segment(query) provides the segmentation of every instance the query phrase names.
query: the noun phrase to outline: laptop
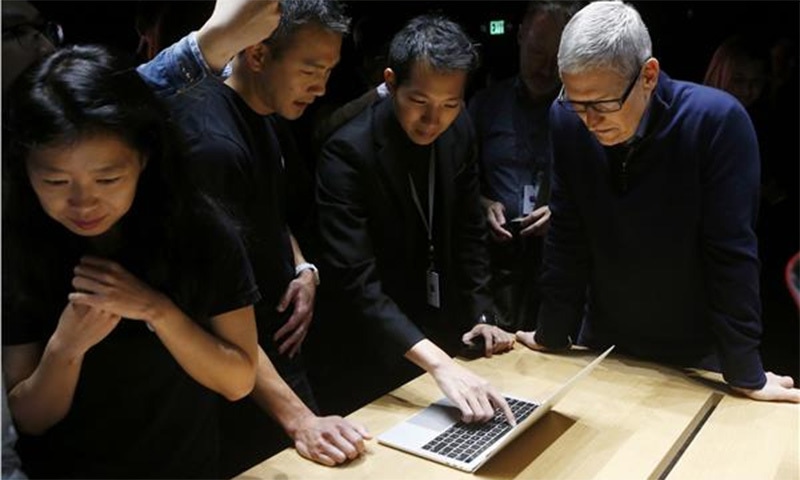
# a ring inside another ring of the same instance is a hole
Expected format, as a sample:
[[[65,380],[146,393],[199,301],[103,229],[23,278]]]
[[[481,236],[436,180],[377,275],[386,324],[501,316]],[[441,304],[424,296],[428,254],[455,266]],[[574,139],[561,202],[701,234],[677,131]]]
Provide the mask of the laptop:
[[[517,425],[512,428],[501,411],[496,411],[494,418],[485,423],[477,424],[467,424],[460,421],[460,412],[448,399],[443,398],[433,403],[421,411],[378,436],[379,443],[464,471],[473,472],[525,430],[541,418],[574,387],[578,381],[586,376],[614,349],[613,345],[571,378],[541,403],[506,395],[505,397],[517,420]]]

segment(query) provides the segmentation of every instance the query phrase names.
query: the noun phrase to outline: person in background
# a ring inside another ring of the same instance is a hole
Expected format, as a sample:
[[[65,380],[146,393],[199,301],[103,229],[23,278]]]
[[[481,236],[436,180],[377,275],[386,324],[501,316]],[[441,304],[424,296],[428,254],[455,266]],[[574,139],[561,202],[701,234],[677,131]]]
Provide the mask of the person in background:
[[[498,325],[509,331],[534,329],[539,302],[537,282],[541,259],[541,245],[550,217],[548,204],[551,151],[549,136],[548,111],[560,88],[556,57],[562,29],[571,16],[579,7],[579,3],[536,0],[529,2],[517,32],[520,70],[518,74],[477,92],[469,102],[469,112],[475,126],[480,158],[481,195],[490,231],[491,290],[499,312]]]
[[[355,81],[349,82],[351,94],[348,101],[338,104],[333,104],[318,112],[313,127],[313,156],[317,158],[321,147],[331,134],[377,100],[390,95],[383,81],[383,71],[385,67],[392,34],[403,25],[395,18],[388,18],[384,15],[378,17],[367,14],[359,18],[354,24],[352,34],[353,50],[356,61]]]
[[[770,135],[772,116],[765,93],[769,73],[768,64],[768,52],[763,43],[738,34],[723,41],[715,51],[707,68],[703,82],[704,84],[727,92],[737,98],[745,108],[753,121],[758,137],[762,163],[762,196],[767,207],[773,206],[786,200],[787,190],[781,185],[785,180],[776,178],[770,171],[772,157],[783,154],[769,147],[777,139]]]
[[[63,31],[58,23],[46,20],[34,6],[27,1],[4,2],[2,6],[2,88],[4,93],[26,68],[36,61],[54,50],[63,40]]]
[[[601,349],[614,344],[619,352],[655,361],[721,371],[726,382],[737,392],[757,400],[800,402],[800,390],[793,388],[793,379],[764,371],[759,351],[761,330],[757,246],[755,231],[759,189],[759,155],[755,132],[745,109],[736,99],[715,89],[672,79],[659,69],[647,28],[635,8],[619,1],[597,1],[581,9],[564,28],[557,60],[563,87],[550,118],[554,158],[551,202],[551,225],[545,241],[542,282],[543,299],[536,331],[518,333],[516,338],[533,349],[558,352],[571,346],[570,332],[584,319],[577,343]]]
[[[152,59],[163,49],[175,43],[187,34],[202,24],[209,17],[214,6],[213,2],[203,1],[171,1],[160,0],[156,1],[137,1],[134,23],[135,29],[139,37],[139,44],[136,51],[137,57],[144,61],[148,61]]]
[[[757,101],[761,99],[768,78],[767,51],[756,40],[737,35],[728,38],[720,44],[714,53],[705,73],[703,84],[726,91],[736,97],[747,110],[751,109]]]
[[[368,391],[367,402],[424,371],[430,372],[445,395],[460,409],[464,421],[486,421],[499,407],[513,423],[513,416],[503,396],[488,382],[451,360],[462,342],[472,343],[477,336],[486,342],[482,350],[487,356],[508,350],[513,346],[513,336],[492,325],[495,313],[486,287],[489,275],[485,246],[486,226],[479,200],[477,169],[471,123],[462,108],[468,73],[476,66],[477,54],[471,42],[458,24],[439,16],[420,16],[410,21],[393,37],[384,78],[392,97],[374,103],[332,135],[322,148],[317,173],[317,199],[323,257],[341,321],[334,327],[339,333],[332,349],[339,361],[349,362],[347,378],[339,379],[348,391]],[[419,368],[397,362],[402,356]]]
[[[85,478],[205,478],[218,476],[218,396],[234,401],[249,394],[256,380],[257,336],[253,306],[260,297],[243,246],[229,220],[210,202],[190,187],[183,165],[180,137],[169,122],[165,109],[130,65],[97,46],[74,46],[55,51],[16,82],[4,110],[3,227],[3,370],[9,389],[9,406],[21,433],[20,451],[25,471],[34,477]]]
[[[223,433],[222,452],[224,476],[232,476],[290,445],[290,438],[301,454],[325,464],[341,463],[359,455],[369,434],[363,427],[335,416],[321,418],[315,415],[316,402],[307,377],[302,348],[313,319],[317,287],[321,277],[315,265],[308,261],[288,222],[288,166],[279,139],[278,125],[269,117],[276,116],[292,120],[299,118],[310,104],[323,95],[331,71],[339,60],[342,37],[347,33],[349,20],[335,0],[286,0],[281,3],[281,20],[275,32],[267,39],[250,44],[239,52],[231,64],[230,75],[225,80],[209,77],[184,94],[170,97],[168,101],[175,120],[185,135],[192,159],[190,169],[193,180],[202,190],[225,205],[242,224],[249,257],[264,299],[255,307],[259,331],[259,373],[254,392],[248,399],[223,407]],[[294,392],[285,391],[275,396],[271,362]],[[308,447],[315,442],[321,444],[317,452]]]

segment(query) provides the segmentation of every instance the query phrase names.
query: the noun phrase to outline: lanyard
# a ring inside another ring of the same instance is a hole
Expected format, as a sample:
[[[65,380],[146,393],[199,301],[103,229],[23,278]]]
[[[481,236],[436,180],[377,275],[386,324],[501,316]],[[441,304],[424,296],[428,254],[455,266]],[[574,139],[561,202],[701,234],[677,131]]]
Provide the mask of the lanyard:
[[[408,175],[409,182],[413,201],[425,227],[427,235],[429,247],[429,262],[431,266],[433,265],[434,253],[434,247],[432,239],[432,225],[434,206],[435,165],[435,159],[434,148],[432,147],[429,159],[428,184],[428,215],[426,219],[416,190],[415,185],[410,173]]]

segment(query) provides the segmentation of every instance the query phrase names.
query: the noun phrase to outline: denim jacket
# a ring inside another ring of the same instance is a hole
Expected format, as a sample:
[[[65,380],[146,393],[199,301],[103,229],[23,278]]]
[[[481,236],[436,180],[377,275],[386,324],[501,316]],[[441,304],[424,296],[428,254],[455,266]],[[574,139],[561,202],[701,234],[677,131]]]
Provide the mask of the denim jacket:
[[[196,38],[196,32],[192,32],[162,51],[152,60],[137,67],[137,71],[144,81],[152,88],[155,93],[163,98],[167,98],[184,92],[193,87],[209,76],[214,77],[215,73],[211,71],[200,50]]]

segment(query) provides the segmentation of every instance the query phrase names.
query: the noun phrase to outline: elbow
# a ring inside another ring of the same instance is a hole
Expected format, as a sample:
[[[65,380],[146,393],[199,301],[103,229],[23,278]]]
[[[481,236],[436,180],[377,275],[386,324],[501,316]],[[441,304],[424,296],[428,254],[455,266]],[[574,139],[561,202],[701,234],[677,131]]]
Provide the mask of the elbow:
[[[31,436],[39,436],[44,434],[56,422],[50,422],[46,421],[42,418],[37,420],[32,420],[28,421],[16,418],[14,418],[13,421],[14,427],[19,433]]]
[[[21,434],[32,436],[40,436],[44,434],[52,427],[59,422],[66,416],[67,412],[49,412],[45,410],[37,410],[35,402],[29,400],[25,403],[11,394],[8,398],[11,423],[16,431]],[[3,424],[3,434],[5,435],[9,427]]]
[[[230,383],[224,390],[220,392],[226,399],[232,402],[240,400],[248,396],[254,389],[256,381],[255,368],[248,369],[247,375],[239,381]]]
[[[227,390],[228,391],[223,392],[223,396],[228,400],[232,402],[240,400],[248,396],[252,392],[255,382],[248,383],[249,384]]]

